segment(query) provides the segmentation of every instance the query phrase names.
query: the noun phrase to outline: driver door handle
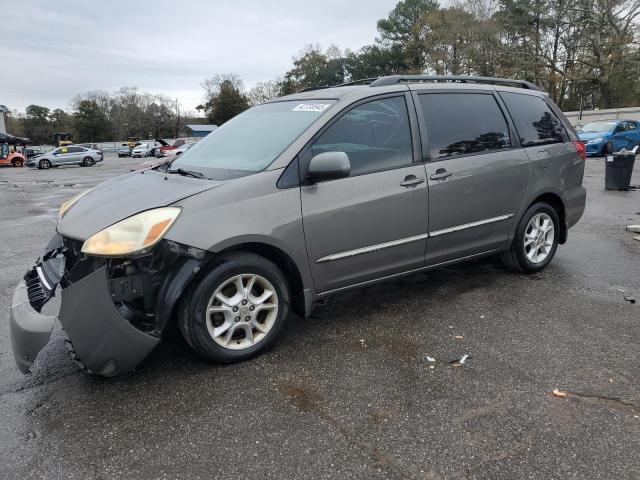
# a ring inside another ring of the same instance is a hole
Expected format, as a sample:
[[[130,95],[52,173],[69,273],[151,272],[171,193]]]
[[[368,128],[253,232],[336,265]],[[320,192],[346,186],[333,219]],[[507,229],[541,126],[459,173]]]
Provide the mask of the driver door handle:
[[[410,175],[406,177],[405,177],[404,181],[400,183],[401,186],[408,187],[418,185],[424,182],[426,180],[423,178],[419,178],[414,175]]]
[[[432,180],[439,180],[447,178],[451,176],[452,174],[451,172],[447,172],[445,168],[440,168],[438,169],[437,169],[435,174],[431,175],[430,178]]]

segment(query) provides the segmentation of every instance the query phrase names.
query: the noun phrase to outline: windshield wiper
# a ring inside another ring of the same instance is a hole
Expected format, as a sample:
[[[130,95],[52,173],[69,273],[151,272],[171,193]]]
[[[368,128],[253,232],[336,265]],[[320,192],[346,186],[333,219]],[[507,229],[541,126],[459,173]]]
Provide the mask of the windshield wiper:
[[[173,169],[168,169],[167,168],[166,173],[173,174],[179,174],[183,176],[189,176],[194,178],[205,179],[209,179],[205,175],[200,172],[187,170],[180,168],[172,170]]]

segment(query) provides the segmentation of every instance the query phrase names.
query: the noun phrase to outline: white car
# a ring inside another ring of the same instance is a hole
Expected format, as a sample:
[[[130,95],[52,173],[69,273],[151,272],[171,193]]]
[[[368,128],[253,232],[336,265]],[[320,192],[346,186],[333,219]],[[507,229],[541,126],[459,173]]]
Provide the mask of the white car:
[[[188,142],[178,148],[171,150],[167,150],[162,153],[162,158],[170,159],[174,159],[178,157],[188,150],[196,144],[196,142]]]
[[[157,146],[155,142],[150,142],[146,143],[142,143],[135,146],[131,152],[131,156],[134,158],[138,157],[139,158],[152,156],[156,153]]]

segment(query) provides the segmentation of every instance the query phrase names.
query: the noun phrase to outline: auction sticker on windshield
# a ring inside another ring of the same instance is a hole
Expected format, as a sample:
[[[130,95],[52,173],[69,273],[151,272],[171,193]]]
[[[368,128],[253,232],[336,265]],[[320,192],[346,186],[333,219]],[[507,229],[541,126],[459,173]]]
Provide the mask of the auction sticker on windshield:
[[[331,104],[317,103],[303,103],[298,105],[291,110],[295,112],[301,111],[306,112],[322,112],[332,105]]]

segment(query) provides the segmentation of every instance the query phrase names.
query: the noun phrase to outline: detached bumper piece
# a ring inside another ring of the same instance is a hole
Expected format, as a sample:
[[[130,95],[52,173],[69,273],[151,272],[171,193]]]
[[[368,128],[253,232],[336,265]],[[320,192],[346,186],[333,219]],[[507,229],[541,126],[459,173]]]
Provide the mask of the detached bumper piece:
[[[159,338],[146,334],[132,326],[117,310],[112,300],[108,285],[106,265],[76,282],[62,291],[62,299],[59,318],[73,345],[78,359],[92,373],[108,377],[128,372],[141,362],[159,342]]]
[[[23,373],[28,373],[37,355],[48,342],[56,319],[56,315],[50,316],[41,314],[32,307],[29,301],[26,284],[23,280],[15,290],[12,301],[10,313],[10,332],[12,349],[18,369]]]
[[[135,368],[159,342],[173,308],[183,291],[206,259],[203,251],[164,241],[145,256],[128,258],[104,258],[82,255],[79,242],[56,235],[47,246],[46,252],[27,273],[14,292],[10,317],[10,325],[12,348],[18,368],[24,373],[28,372],[40,350],[48,343],[56,317],[60,321],[73,347],[72,357],[92,373],[107,377],[123,374]],[[61,288],[60,310],[57,315],[43,315],[41,309],[56,293],[59,284]]]

